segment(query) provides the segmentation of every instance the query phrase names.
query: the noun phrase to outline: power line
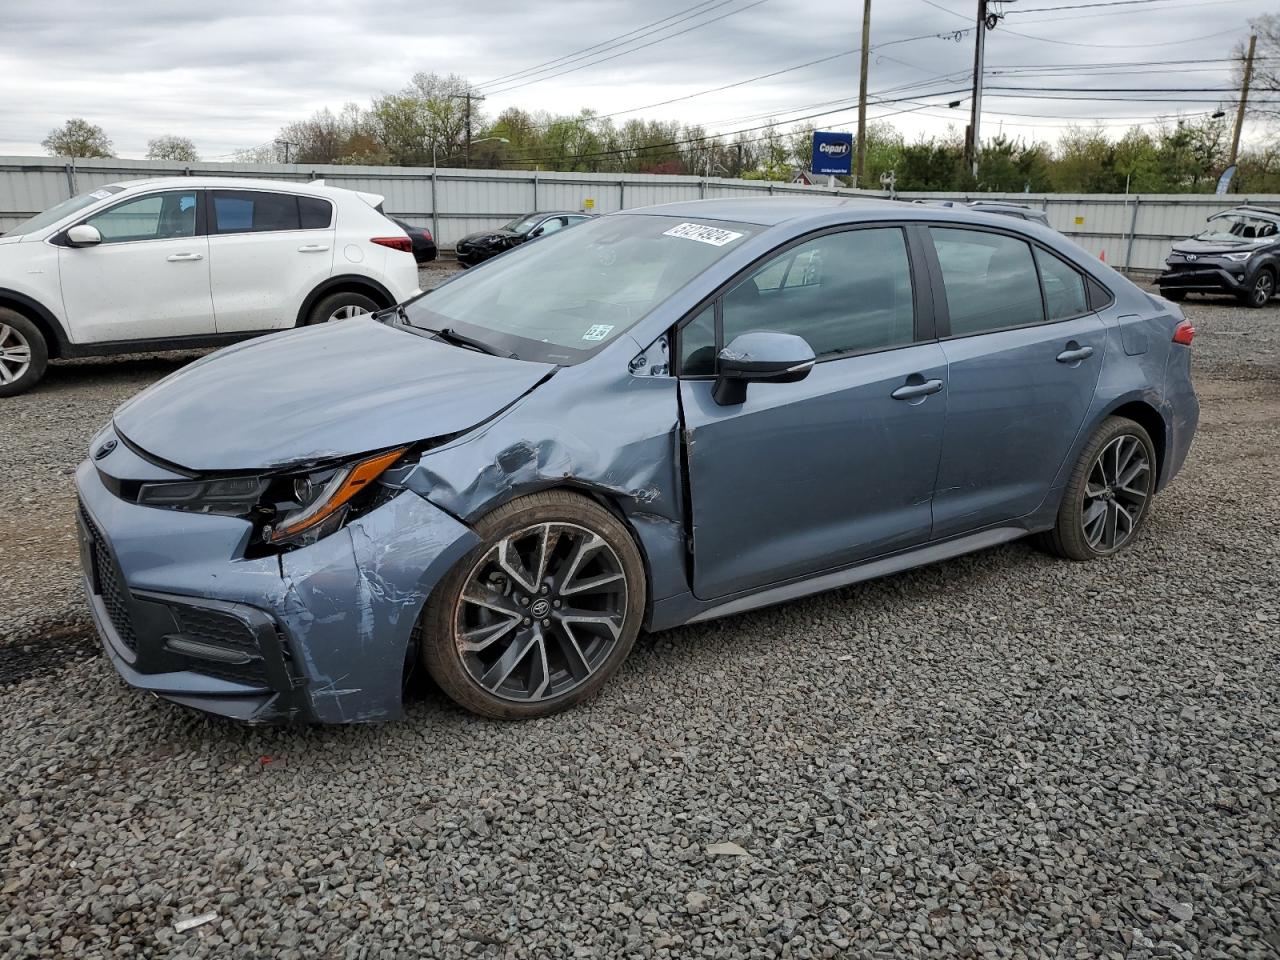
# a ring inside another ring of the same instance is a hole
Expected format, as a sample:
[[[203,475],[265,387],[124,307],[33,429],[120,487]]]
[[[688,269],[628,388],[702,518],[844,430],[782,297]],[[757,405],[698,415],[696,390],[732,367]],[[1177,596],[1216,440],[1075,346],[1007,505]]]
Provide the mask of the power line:
[[[1091,8],[1143,5],[1159,2],[1165,2],[1165,0],[1107,0],[1101,2],[1034,8],[1023,8],[1010,10],[1009,12],[1018,14],[1067,10],[1079,10]]]
[[[1099,43],[1070,41],[1029,35],[1004,27],[1002,32],[1015,36],[1055,44],[1082,47],[1116,49],[1145,48],[1160,47],[1200,42],[1229,34],[1237,33],[1240,28],[1232,28],[1212,34],[1179,40],[1145,43],[1103,44]]]

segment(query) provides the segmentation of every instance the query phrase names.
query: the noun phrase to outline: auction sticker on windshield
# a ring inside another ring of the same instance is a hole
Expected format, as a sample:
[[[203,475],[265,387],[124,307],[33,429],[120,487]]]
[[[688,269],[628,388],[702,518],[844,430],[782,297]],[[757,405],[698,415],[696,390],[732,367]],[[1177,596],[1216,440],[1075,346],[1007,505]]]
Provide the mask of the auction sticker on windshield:
[[[722,247],[743,236],[742,233],[700,224],[685,222],[664,232],[664,235],[697,241],[718,247]]]
[[[614,325],[593,325],[583,334],[581,339],[585,341],[603,341],[610,333],[614,329]]]

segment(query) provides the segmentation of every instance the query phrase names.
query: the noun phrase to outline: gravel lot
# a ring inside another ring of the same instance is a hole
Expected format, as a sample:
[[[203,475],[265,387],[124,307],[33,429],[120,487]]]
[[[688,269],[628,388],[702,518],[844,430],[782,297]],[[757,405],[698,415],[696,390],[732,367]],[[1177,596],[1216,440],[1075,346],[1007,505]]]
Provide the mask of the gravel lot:
[[[1120,558],[1085,566],[1053,561],[1021,543],[758,613],[642,638],[620,674],[596,702],[560,718],[520,724],[479,721],[424,690],[401,723],[373,728],[246,729],[146,698],[125,688],[95,650],[77,590],[70,475],[96,429],[120,401],[189,358],[171,356],[58,364],[42,389],[0,407],[0,605],[0,690],[0,956],[575,957],[1263,957],[1280,955],[1280,484],[1280,310],[1191,301],[1202,426],[1186,470],[1158,502],[1144,537]],[[179,934],[174,921],[212,912],[216,919]]]

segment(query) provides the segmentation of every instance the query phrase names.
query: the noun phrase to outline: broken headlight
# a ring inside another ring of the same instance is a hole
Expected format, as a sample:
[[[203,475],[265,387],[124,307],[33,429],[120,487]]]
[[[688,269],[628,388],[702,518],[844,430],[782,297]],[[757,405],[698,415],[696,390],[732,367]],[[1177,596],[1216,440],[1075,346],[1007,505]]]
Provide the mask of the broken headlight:
[[[408,451],[408,446],[346,462],[299,472],[269,476],[253,476],[143,484],[138,493],[139,504],[192,512],[239,517],[253,521],[259,527],[263,543],[280,546],[299,546],[312,543],[340,528],[352,510],[371,502],[361,494]]]

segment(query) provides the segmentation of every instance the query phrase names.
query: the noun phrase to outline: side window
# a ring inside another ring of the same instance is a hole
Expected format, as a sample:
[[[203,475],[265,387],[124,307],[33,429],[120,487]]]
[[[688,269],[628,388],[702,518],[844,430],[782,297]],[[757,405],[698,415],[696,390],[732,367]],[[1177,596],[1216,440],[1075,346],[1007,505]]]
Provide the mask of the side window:
[[[680,358],[680,373],[690,376],[709,375],[715,373],[716,346],[714,310],[714,304],[711,304],[680,330],[679,336]]]
[[[565,225],[565,219],[561,217],[549,219],[540,225],[541,235],[548,235],[562,229]]]
[[[321,229],[328,228],[332,222],[332,205],[329,201],[317,198],[298,196],[297,200],[300,218],[300,225],[302,229]]]
[[[725,294],[723,301],[723,336],[726,344],[743,332],[769,330],[802,336],[818,357],[884,349],[910,344],[914,338],[914,306],[910,267],[905,236],[900,228],[870,228],[825,235],[796,246],[775,257]]]
[[[951,336],[962,336],[1044,322],[1044,312],[1037,272],[1030,245],[1024,241],[1004,235],[968,229],[935,228],[931,232],[941,267],[949,312]]]
[[[1037,247],[1034,254],[1039,267],[1048,321],[1054,321],[1077,317],[1089,312],[1089,307],[1084,278],[1073,268],[1055,256]]]
[[[197,196],[195,191],[175,191],[150,195],[127,201],[89,218],[84,222],[97,228],[106,244],[158,239],[192,237],[196,231]]]
[[[299,206],[296,195],[248,191],[213,190],[211,194],[213,218],[210,232],[219,234],[292,230],[300,229]]]

